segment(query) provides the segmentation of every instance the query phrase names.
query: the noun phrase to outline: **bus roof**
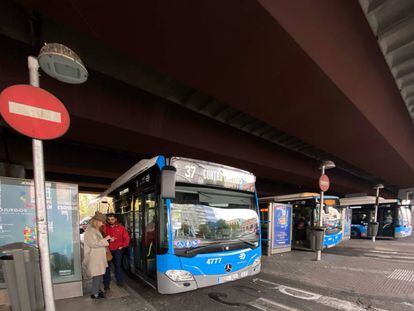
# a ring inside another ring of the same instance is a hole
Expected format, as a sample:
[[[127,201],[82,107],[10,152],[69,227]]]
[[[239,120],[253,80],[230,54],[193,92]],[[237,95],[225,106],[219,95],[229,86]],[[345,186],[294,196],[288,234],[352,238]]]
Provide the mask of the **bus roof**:
[[[145,159],[141,160],[113,182],[110,187],[93,200],[92,200],[91,204],[94,204],[100,201],[105,197],[108,196],[117,189],[121,187],[134,178],[143,172],[158,164],[161,169],[165,164],[165,160],[164,156],[157,156],[150,159]],[[175,166],[181,161],[188,161],[196,163],[220,167],[223,170],[229,170],[243,174],[248,175],[251,180],[253,189],[254,187],[255,177],[252,173],[239,169],[232,167],[211,162],[186,158],[178,157],[171,157],[171,165]],[[177,179],[181,178],[178,174]],[[229,180],[230,183],[233,180]],[[236,176],[232,176],[233,178]]]
[[[285,195],[275,196],[265,197],[258,199],[261,201],[268,201],[283,202],[295,200],[308,199],[315,199],[320,197],[320,193],[304,192],[302,193],[298,193]],[[335,196],[330,196],[328,195],[324,197],[327,199],[339,199],[339,197]]]
[[[164,159],[162,156],[157,156],[150,159],[145,159],[141,160],[113,182],[109,188],[102,193],[95,199],[90,203],[95,203],[99,201],[106,196],[107,196],[120,187],[141,173],[147,170],[157,164],[157,162]]]
[[[367,205],[371,204],[375,204],[376,198],[375,196],[362,196],[358,197],[340,198],[340,205],[343,206]],[[399,203],[398,199],[385,199],[381,197],[379,199],[379,203],[382,204]]]

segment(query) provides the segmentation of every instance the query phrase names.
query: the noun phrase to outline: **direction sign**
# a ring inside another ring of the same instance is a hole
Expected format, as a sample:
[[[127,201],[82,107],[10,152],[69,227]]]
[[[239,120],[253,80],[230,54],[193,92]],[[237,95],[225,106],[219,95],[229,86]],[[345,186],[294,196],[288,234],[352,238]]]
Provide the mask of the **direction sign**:
[[[329,189],[330,185],[330,181],[327,175],[323,174],[325,175],[321,175],[319,179],[319,186],[321,190],[325,192],[326,191]]]
[[[17,131],[24,135],[37,139],[48,140],[57,138],[65,134],[68,129],[70,124],[70,120],[68,112],[62,102],[52,94],[40,88],[29,85],[14,85],[3,90],[0,96],[0,113],[8,124]]]

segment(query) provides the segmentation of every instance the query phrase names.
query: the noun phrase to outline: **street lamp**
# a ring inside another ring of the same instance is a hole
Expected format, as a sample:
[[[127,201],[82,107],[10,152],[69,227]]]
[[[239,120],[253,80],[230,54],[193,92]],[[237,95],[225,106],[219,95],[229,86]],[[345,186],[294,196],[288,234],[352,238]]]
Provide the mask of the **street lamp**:
[[[42,278],[43,292],[46,311],[55,311],[55,306],[52,280],[50,266],[50,257],[48,237],[48,227],[46,206],[45,191],[44,160],[42,139],[32,139],[35,194],[36,210],[36,219],[40,257],[40,262]],[[88,72],[79,57],[71,50],[65,46],[56,43],[46,44],[40,51],[38,58],[31,56],[28,57],[28,66],[30,78],[30,84],[35,87],[39,87],[39,64],[43,71],[52,77],[63,82],[75,84],[86,82],[88,76]]]
[[[379,191],[384,188],[384,185],[382,184],[378,184],[374,186],[373,189],[376,189],[376,197],[375,204],[374,217],[372,222],[370,222],[368,230],[372,238],[372,241],[375,242],[376,237],[378,233],[378,228],[379,222],[378,224],[377,218],[379,202]]]
[[[324,192],[328,190],[329,188],[329,179],[325,174],[325,170],[331,169],[336,167],[335,163],[334,162],[329,160],[324,160],[319,167],[321,171],[321,176],[319,180],[319,186],[321,191],[320,194],[319,214],[318,223],[318,229],[315,233],[315,235],[318,231],[321,236],[320,239],[320,244],[322,244],[322,247],[321,245],[317,245],[316,256],[316,261],[320,261],[321,259],[321,250],[323,246],[323,241],[324,231],[323,226],[322,211],[324,204]]]
[[[326,161],[323,161],[319,168],[320,169],[322,170],[322,174],[324,174],[325,171],[323,170],[327,169],[331,169],[336,167],[336,166],[334,162],[329,160],[324,160]]]

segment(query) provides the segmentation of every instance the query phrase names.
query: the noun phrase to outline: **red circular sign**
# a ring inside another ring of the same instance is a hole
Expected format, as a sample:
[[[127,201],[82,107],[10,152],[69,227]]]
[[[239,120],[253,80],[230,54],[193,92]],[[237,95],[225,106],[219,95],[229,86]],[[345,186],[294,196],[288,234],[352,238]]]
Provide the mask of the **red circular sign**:
[[[29,85],[14,85],[3,90],[0,96],[0,113],[8,124],[13,128],[22,134],[30,137],[45,140],[55,139],[65,134],[68,129],[70,124],[70,120],[68,112],[62,102],[52,94],[40,88]]]
[[[319,179],[319,186],[321,190],[325,192],[326,191],[329,189],[330,185],[330,181],[327,175],[321,175],[321,177]]]

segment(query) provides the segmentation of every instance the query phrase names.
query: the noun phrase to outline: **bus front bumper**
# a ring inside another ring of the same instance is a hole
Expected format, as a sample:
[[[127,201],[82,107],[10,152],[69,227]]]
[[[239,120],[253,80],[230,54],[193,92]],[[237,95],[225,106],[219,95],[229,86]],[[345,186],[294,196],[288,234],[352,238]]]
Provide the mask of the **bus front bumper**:
[[[260,272],[261,265],[259,264],[254,267],[250,266],[240,270],[232,273],[228,273],[220,275],[193,275],[194,280],[190,281],[176,282],[170,279],[167,275],[163,273],[157,272],[157,278],[158,292],[162,294],[172,294],[184,292],[194,290],[198,288],[206,287],[220,284],[228,282],[233,281],[246,277],[255,275]]]

